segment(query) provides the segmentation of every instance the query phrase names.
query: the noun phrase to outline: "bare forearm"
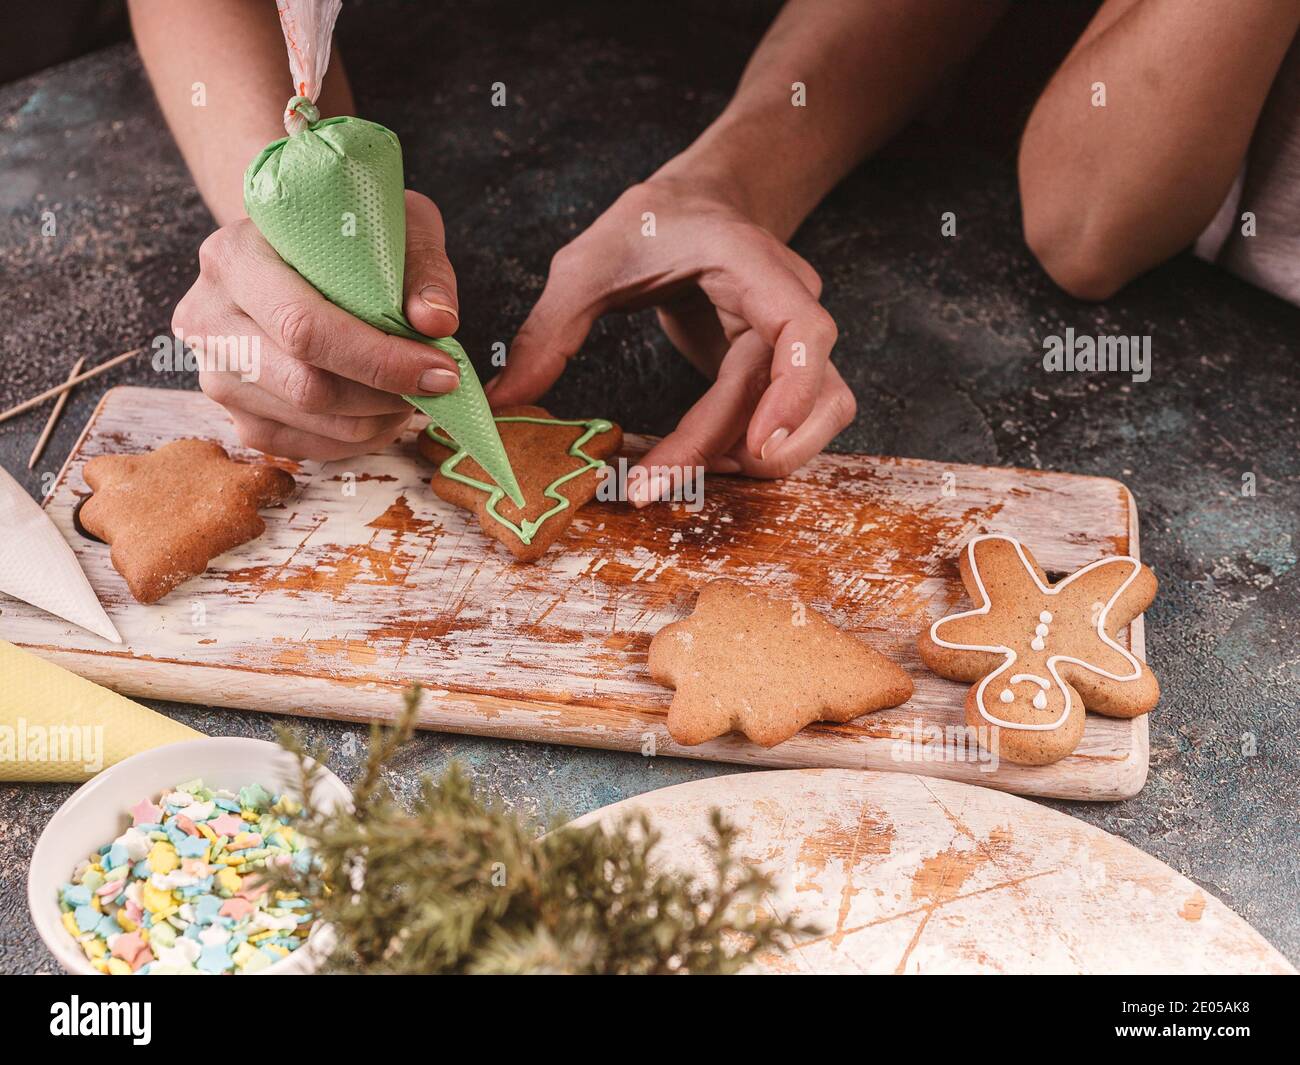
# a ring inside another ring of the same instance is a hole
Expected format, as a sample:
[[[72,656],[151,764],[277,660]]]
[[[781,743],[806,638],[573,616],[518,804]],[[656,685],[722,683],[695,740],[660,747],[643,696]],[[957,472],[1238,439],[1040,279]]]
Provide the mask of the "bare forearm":
[[[663,175],[695,174],[711,177],[743,199],[739,206],[781,238],[788,238],[808,213],[856,163],[890,139],[916,113],[945,72],[969,56],[1006,7],[1000,0],[789,0],[749,62],[733,101],[691,148],[662,168]],[[794,83],[805,85],[805,106],[796,106]]]
[[[1300,0],[1219,0],[1190,4],[1182,0],[1109,0],[1050,83],[1032,112],[1021,147],[1019,167],[1026,237],[1050,274],[1077,294],[1098,299],[1192,243],[1222,203],[1244,159],[1261,108],[1300,21]],[[1094,84],[1104,84],[1105,106],[1094,105]]]
[[[284,43],[274,5],[263,0],[130,0],[130,12],[136,43],[165,117],[201,193],[219,225],[243,216],[242,178],[245,167],[266,144],[284,135],[281,112],[293,92]],[[319,101],[323,115],[353,112],[350,90],[336,52]]]

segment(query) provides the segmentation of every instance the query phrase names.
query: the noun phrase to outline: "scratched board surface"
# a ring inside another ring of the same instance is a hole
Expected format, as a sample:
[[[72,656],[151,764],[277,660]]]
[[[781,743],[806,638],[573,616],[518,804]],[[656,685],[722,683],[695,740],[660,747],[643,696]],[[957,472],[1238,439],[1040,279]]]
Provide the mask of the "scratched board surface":
[[[565,537],[535,565],[515,564],[468,513],[436,498],[427,484],[433,468],[416,454],[410,436],[377,455],[327,465],[280,462],[296,476],[299,491],[282,506],[265,510],[266,534],[214,560],[207,571],[152,607],[135,603],[110,564],[108,548],[76,533],[72,511],[88,492],[81,469],[96,454],[142,452],[186,435],[214,439],[245,460],[225,413],[200,393],[125,387],[105,394],[45,504],[125,639],[119,648],[14,600],[0,601],[0,635],[124,694],[357,721],[386,720],[398,711],[402,688],[416,680],[426,688],[421,721],[429,728],[773,766],[871,768],[949,777],[1027,794],[1109,800],[1136,793],[1147,771],[1147,723],[1090,716],[1079,750],[1051,767],[934,758],[945,726],[961,725],[965,686],[929,674],[914,651],[917,631],[964,601],[956,561],[959,546],[980,531],[1019,535],[1053,577],[1108,554],[1139,552],[1130,493],[1114,480],[853,455],[825,455],[782,483],[718,477],[707,480],[702,507],[656,505],[638,513],[627,504],[596,502],[582,509]],[[902,664],[917,684],[910,702],[842,725],[816,725],[769,751],[732,735],[690,749],[673,744],[664,724],[672,693],[651,681],[646,669],[649,642],[659,628],[690,613],[697,588],[721,575],[807,604]],[[1121,639],[1141,654],[1141,620]],[[625,455],[643,452],[648,438],[628,437]]]

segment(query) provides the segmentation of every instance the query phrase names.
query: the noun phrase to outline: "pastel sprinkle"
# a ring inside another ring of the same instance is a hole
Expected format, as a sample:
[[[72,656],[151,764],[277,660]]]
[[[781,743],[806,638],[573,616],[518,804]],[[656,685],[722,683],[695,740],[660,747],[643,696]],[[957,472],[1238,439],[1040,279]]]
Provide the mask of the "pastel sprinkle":
[[[161,808],[153,804],[147,798],[142,800],[130,809],[133,820],[133,825],[137,827],[143,824],[153,825],[160,823],[162,816]]]
[[[224,902],[219,911],[219,916],[234,918],[237,922],[253,911],[253,904],[246,899],[237,897],[232,897]]]
[[[114,917],[108,914],[101,914],[94,930],[98,938],[106,941],[109,937],[121,934],[125,931]]]
[[[131,964],[139,952],[148,949],[139,931],[118,935],[110,948],[112,955]]]
[[[210,895],[199,896],[195,903],[196,922],[201,925],[208,924],[218,916],[223,901],[218,897]]]
[[[154,844],[149,853],[147,860],[151,873],[166,874],[171,872],[180,864],[176,849],[169,842],[159,841]]]
[[[229,813],[225,812],[208,823],[211,828],[217,835],[232,837],[243,830],[245,823],[242,819]]]
[[[91,894],[91,890],[83,884],[75,887],[68,887],[63,891],[62,900],[65,905],[74,908],[81,905],[89,905]]]
[[[181,812],[181,815],[193,823],[210,819],[214,811],[215,804],[210,801],[193,803]]]
[[[198,968],[210,973],[221,973],[231,970],[234,964],[224,945],[209,945],[203,947],[196,963]]]
[[[190,858],[205,857],[208,852],[209,842],[201,836],[194,836],[183,839],[177,847],[177,853],[184,858]]]
[[[128,809],[130,825],[80,862],[57,891],[62,921],[97,972],[113,975],[253,973],[266,968],[300,947],[316,921],[312,903],[292,891],[272,890],[259,871],[266,867],[310,868],[314,857],[291,823],[301,812],[301,805],[289,796],[275,795],[256,783],[233,792],[208,789],[201,780],[191,780],[154,800],[147,796]]]
[[[270,806],[274,800],[270,793],[259,784],[253,784],[240,789],[238,795],[242,807],[258,812]]]
[[[166,946],[160,946],[158,952],[158,960],[165,965],[182,969],[192,968],[198,960],[202,951],[201,946],[194,940],[182,938],[174,939],[171,944]]]
[[[130,862],[135,862],[145,858],[150,848],[150,839],[139,829],[133,826],[128,828],[113,842],[113,853],[117,853],[117,849],[121,848],[125,855],[124,859],[117,860],[110,863],[113,867]]]
[[[151,881],[144,884],[141,900],[143,907],[154,914],[171,907],[174,901],[170,890],[156,885]]]

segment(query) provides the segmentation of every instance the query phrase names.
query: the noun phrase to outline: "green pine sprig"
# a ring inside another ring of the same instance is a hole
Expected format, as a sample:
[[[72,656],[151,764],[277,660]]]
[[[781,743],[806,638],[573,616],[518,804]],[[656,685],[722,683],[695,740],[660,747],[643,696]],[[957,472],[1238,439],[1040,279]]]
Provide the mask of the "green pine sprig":
[[[452,764],[440,781],[425,780],[409,810],[395,797],[384,781],[384,770],[415,730],[420,692],[412,688],[393,728],[373,727],[365,771],[353,791],[353,809],[324,811],[310,801],[315,768],[296,738],[283,733],[282,742],[300,758],[304,812],[299,829],[312,839],[317,861],[309,871],[276,870],[277,887],[289,887],[312,899],[339,940],[330,965],[337,970],[379,973],[562,974],[734,973],[764,953],[784,953],[795,938],[817,930],[771,915],[761,903],[773,886],[770,877],[735,856],[736,832],[716,810],[711,817],[712,875],[704,880],[656,868],[652,856],[662,838],[645,816],[627,818],[611,829],[559,827],[539,837],[535,826],[480,798],[458,766]]]

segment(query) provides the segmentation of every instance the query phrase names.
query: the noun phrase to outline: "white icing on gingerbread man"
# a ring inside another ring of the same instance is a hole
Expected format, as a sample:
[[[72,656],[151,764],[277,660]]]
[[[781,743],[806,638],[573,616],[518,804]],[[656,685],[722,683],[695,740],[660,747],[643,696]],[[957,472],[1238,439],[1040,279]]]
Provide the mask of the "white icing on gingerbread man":
[[[1028,731],[1058,730],[1068,719],[1072,704],[1071,688],[1057,672],[1060,664],[1071,664],[1114,681],[1125,682],[1139,680],[1143,666],[1132,654],[1109,636],[1105,630],[1107,618],[1112,608],[1142,570],[1141,563],[1129,556],[1116,556],[1099,560],[1082,568],[1054,586],[1044,584],[1019,542],[1011,538],[991,534],[974,537],[967,546],[969,568],[981,601],[975,609],[937,619],[931,626],[930,639],[938,646],[956,650],[991,652],[1004,655],[1003,664],[980,680],[976,693],[976,702],[980,715],[991,724],[1004,728]],[[1102,643],[1120,654],[1133,670],[1128,674],[1117,674],[1083,658],[1051,651],[1053,612],[1047,609],[1040,610],[1038,625],[1019,640],[1020,650],[1006,645],[988,645],[947,641],[939,635],[940,628],[963,619],[989,615],[994,609],[980,572],[975,548],[984,541],[1002,541],[1013,546],[1026,573],[1043,596],[1057,596],[1085,575],[1103,566],[1126,562],[1132,567],[1096,614],[1095,634]],[[985,700],[986,689],[1023,659],[1032,669],[1011,674],[1000,688],[997,699],[1004,704],[1012,704],[1018,699],[1013,686],[1023,683],[1033,684],[1038,689],[1032,697],[1033,708],[1042,711],[1049,705],[1048,693],[1054,685],[1063,699],[1063,711],[1054,721],[1035,723],[1010,721],[991,713]],[[1039,667],[1050,676],[1050,680],[1034,670]]]

